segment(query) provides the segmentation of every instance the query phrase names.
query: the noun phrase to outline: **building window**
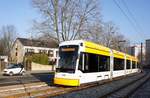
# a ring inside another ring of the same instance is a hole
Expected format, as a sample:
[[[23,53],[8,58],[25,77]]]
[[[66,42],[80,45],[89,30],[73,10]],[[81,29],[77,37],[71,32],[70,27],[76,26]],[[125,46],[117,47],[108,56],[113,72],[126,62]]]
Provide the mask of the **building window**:
[[[59,56],[59,52],[57,50],[56,52],[56,57],[58,57]]]
[[[43,53],[46,54],[47,52],[47,50],[43,50],[39,49],[39,53]]]
[[[25,49],[25,53],[29,52],[28,51],[28,49]]]
[[[34,53],[34,49],[29,49],[29,53],[30,52]]]
[[[17,51],[15,55],[17,56],[18,55]]]
[[[47,50],[43,50],[43,53],[46,54],[47,52]]]
[[[34,49],[30,49],[26,48],[25,51],[25,53],[34,53]]]
[[[49,50],[48,52],[48,56],[53,57],[54,53],[53,55],[53,50]]]
[[[41,52],[40,48],[39,50],[38,50],[40,54]]]

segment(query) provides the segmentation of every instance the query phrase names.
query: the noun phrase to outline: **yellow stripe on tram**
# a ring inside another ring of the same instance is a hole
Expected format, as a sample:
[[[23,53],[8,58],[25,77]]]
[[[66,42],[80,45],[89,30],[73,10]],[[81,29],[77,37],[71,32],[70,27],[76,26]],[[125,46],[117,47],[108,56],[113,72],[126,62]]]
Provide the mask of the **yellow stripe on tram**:
[[[54,84],[64,85],[69,86],[80,86],[80,84],[79,79],[72,79],[58,78],[54,78]]]

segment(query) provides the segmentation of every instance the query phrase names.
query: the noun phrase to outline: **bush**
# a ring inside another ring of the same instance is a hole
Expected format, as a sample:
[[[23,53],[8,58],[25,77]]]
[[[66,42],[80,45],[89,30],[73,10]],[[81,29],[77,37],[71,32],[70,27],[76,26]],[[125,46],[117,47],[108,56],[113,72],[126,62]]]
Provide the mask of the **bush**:
[[[48,59],[48,55],[44,54],[33,54],[31,55],[26,57],[28,61],[29,59],[31,61],[39,64],[48,65],[49,63]]]

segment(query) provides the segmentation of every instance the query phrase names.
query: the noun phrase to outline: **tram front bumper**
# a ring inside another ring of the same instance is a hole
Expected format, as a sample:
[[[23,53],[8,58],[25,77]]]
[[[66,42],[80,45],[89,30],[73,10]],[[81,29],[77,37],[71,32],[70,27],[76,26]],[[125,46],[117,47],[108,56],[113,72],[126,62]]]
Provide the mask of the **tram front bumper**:
[[[67,86],[80,86],[80,84],[79,79],[73,79],[59,78],[54,78],[54,84],[62,85]]]

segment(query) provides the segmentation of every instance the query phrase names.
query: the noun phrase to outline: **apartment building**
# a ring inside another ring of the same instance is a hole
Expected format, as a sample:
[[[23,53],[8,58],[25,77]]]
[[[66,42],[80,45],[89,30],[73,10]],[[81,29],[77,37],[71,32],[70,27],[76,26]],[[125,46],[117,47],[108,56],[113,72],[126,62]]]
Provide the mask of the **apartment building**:
[[[17,38],[14,43],[11,51],[11,55],[10,58],[12,62],[19,63],[23,62],[24,58],[25,55],[29,53],[44,53],[48,54],[49,58],[49,60],[53,60],[57,58],[58,50],[57,48],[58,46],[57,42],[53,40],[49,41],[40,40],[36,40],[23,38]]]

